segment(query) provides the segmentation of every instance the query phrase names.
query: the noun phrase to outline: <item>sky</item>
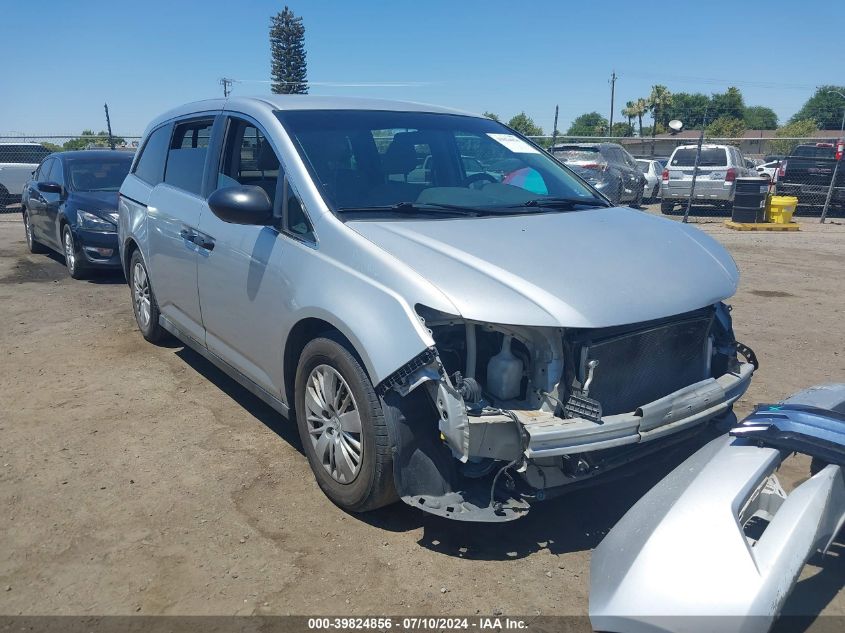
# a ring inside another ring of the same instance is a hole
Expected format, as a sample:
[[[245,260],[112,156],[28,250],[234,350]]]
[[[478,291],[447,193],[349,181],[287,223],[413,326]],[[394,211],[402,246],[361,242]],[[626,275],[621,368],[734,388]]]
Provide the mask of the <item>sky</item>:
[[[840,0],[772,0],[749,2],[644,0],[639,2],[420,0],[290,0],[290,8],[304,19],[309,80],[318,84],[390,84],[386,85],[312,85],[310,94],[398,99],[437,104],[474,112],[493,111],[506,120],[523,110],[550,134],[556,105],[560,107],[559,129],[565,130],[577,115],[594,110],[609,115],[611,72],[617,72],[615,121],[626,101],[648,96],[652,84],[663,83],[673,92],[723,92],[730,84],[741,88],[746,104],[771,106],[784,123],[821,84],[845,84],[840,26],[845,23],[845,3]],[[114,133],[137,136],[156,115],[182,103],[221,95],[220,77],[234,77],[233,95],[269,94],[268,19],[285,5],[276,0],[147,0],[132,2],[116,0],[4,0],[0,54],[3,61],[0,134],[71,134],[105,127],[103,104],[108,101]]]

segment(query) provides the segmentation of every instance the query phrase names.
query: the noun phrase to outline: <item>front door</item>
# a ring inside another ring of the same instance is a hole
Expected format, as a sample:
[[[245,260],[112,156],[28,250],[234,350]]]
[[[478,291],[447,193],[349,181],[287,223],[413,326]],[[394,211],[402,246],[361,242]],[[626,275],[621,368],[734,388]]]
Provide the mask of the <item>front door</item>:
[[[283,343],[280,325],[288,309],[290,279],[284,271],[287,257],[295,246],[277,227],[234,224],[223,222],[209,210],[200,219],[200,233],[214,241],[214,249],[198,261],[198,281],[207,348],[274,396],[280,398],[282,394]],[[283,177],[278,155],[258,125],[245,119],[229,117],[217,175],[217,187],[248,185],[262,187],[280,214]]]

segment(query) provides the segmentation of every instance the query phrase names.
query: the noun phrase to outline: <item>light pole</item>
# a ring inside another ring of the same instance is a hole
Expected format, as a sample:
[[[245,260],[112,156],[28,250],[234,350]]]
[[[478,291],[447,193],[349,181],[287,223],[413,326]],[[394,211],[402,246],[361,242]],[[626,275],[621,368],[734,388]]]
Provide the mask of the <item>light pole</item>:
[[[840,129],[841,132],[845,132],[845,106],[843,106],[843,112],[842,121]],[[827,94],[836,94],[845,99],[845,94],[838,91],[830,90]]]

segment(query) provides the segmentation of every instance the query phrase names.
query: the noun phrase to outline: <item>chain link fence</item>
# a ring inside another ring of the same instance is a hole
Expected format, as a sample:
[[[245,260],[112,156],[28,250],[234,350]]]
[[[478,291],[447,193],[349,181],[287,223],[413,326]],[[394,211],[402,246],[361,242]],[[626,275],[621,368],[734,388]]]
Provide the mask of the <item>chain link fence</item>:
[[[698,141],[698,132],[684,132],[677,135],[659,135],[655,137],[531,136],[533,140],[544,148],[602,143],[617,144],[638,161],[628,166],[644,170],[643,202],[652,209],[675,215],[684,214],[694,173],[696,180],[689,216],[697,220],[710,218],[719,221],[731,216],[736,178],[768,177],[770,193],[798,197],[796,215],[821,217],[826,204],[828,217],[845,217],[845,168],[838,169],[839,162],[835,159],[839,133],[821,132],[815,137],[785,138],[757,135],[729,138],[703,138],[705,150],[697,168],[691,158]],[[24,134],[0,136],[0,213],[19,212],[22,188],[42,160],[52,152],[86,149],[105,149],[113,146],[120,151],[136,151],[141,136],[113,134],[111,140],[105,132],[95,134],[71,135],[32,135]],[[601,177],[603,172],[612,172],[619,156],[580,162]],[[676,155],[675,165],[669,164],[669,159],[678,147],[686,148]],[[708,151],[713,145],[721,147],[717,153]],[[649,166],[649,161],[658,161],[659,165]]]
[[[808,217],[845,217],[845,167],[840,168],[838,145],[843,135],[835,131],[822,131],[814,137],[782,137],[755,135],[728,138],[704,136],[702,153],[696,161],[699,132],[651,137],[617,137],[531,136],[532,140],[548,150],[553,146],[559,150],[551,152],[566,162],[568,156],[584,159],[572,161],[574,165],[586,165],[593,170],[614,172],[619,159],[612,149],[600,148],[601,157],[595,160],[577,155],[576,147],[605,143],[620,146],[636,159],[648,179],[647,190],[655,191],[654,170],[649,175],[649,161],[656,161],[661,165],[656,197],[645,195],[644,200],[667,215],[684,215],[688,201],[692,195],[689,216],[696,220],[721,221],[731,216],[737,178],[765,178],[770,194],[797,197],[799,202],[794,215]]]

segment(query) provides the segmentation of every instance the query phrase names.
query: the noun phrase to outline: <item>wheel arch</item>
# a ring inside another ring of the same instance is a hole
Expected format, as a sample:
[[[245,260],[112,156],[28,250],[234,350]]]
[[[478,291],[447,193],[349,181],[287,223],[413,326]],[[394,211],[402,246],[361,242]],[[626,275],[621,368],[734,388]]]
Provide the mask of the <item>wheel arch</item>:
[[[133,237],[129,237],[124,241],[121,260],[121,264],[123,268],[124,276],[127,281],[131,286],[131,282],[129,272],[129,267],[132,256],[136,250],[140,250],[140,247]]]

